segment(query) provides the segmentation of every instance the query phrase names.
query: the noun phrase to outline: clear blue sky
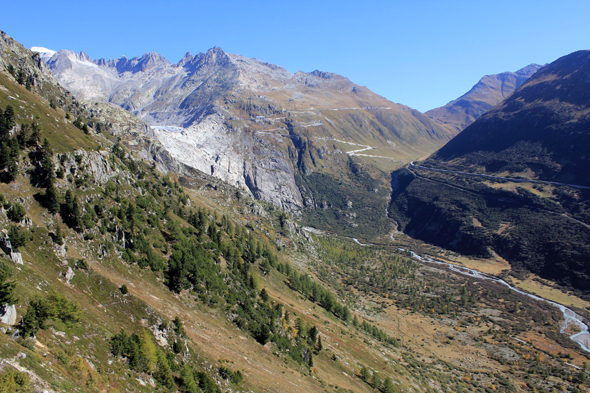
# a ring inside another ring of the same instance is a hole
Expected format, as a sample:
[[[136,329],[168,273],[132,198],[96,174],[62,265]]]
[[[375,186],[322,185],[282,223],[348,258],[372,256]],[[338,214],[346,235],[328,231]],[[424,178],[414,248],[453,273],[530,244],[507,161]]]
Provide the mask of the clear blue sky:
[[[260,1],[238,0],[199,1],[177,0],[160,1],[112,0],[94,1],[0,0],[0,28],[27,47],[36,46],[87,52],[93,59],[138,56],[151,51],[160,53],[173,63],[189,51],[195,54],[219,45],[227,52],[256,58],[282,66],[293,72],[320,70],[341,74],[389,99],[423,111],[443,105],[466,92],[482,75],[516,70],[531,63],[545,64],[573,51],[590,47],[590,0],[571,1],[502,1],[370,1]]]

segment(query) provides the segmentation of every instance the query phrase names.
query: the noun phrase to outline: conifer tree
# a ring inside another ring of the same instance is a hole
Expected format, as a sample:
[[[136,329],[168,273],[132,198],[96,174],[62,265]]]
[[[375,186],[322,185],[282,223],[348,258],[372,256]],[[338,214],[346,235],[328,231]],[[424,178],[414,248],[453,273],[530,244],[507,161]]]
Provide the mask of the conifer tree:
[[[155,345],[149,332],[145,328],[142,332],[143,336],[142,339],[142,343],[140,351],[145,363],[144,364],[145,368],[148,373],[152,373],[158,363],[157,349]]]
[[[379,376],[377,371],[374,371],[373,373],[372,384],[373,388],[378,389],[380,388],[381,384],[381,380]]]
[[[370,379],[370,373],[367,367],[363,365],[361,368],[360,372],[360,376],[363,381],[368,383]]]
[[[390,377],[387,377],[384,382],[383,393],[395,393],[395,387]]]
[[[175,383],[174,378],[171,371],[169,361],[159,349],[157,352],[157,368],[154,374],[154,379],[159,383],[166,388],[171,391],[175,390]]]
[[[184,363],[181,370],[180,375],[180,388],[183,393],[196,393],[200,391],[197,384],[195,381],[193,372],[188,364]]]
[[[5,306],[10,305],[16,304],[18,300],[14,294],[14,290],[16,286],[16,282],[12,281],[8,281],[9,273],[0,269],[0,314],[3,314],[5,311]]]

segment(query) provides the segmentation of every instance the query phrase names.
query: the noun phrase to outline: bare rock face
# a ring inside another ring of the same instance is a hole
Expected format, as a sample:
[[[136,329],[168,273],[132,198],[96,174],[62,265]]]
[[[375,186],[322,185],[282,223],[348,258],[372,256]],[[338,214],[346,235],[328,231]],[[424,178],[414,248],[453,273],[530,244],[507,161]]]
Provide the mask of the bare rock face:
[[[91,173],[94,180],[95,181],[100,184],[105,184],[112,178],[117,176],[121,173],[112,163],[109,159],[110,152],[106,151],[91,151],[79,150],[72,153],[68,153],[60,160],[56,158],[55,162],[61,161],[66,173],[77,175],[75,174],[79,172],[79,167],[83,167]]]
[[[11,260],[17,264],[23,265],[24,263],[22,258],[22,254],[13,248],[8,236],[2,232],[0,232],[0,248],[9,256]]]
[[[0,317],[0,323],[1,323],[9,325],[14,325],[16,324],[17,316],[17,312],[15,306],[16,305],[5,305],[4,308],[4,312]],[[0,305],[0,311],[2,311],[2,307]]]
[[[70,282],[73,278],[75,274],[73,270],[69,265],[67,271],[63,273],[63,276],[65,280],[69,285],[70,283]]]
[[[97,116],[114,116],[113,132],[124,136],[125,143],[142,157],[154,160],[160,169],[178,171],[184,166],[192,167],[242,189],[255,197],[287,210],[296,211],[305,205],[296,180],[298,172],[306,176],[316,171],[327,171],[339,176],[348,158],[336,140],[363,147],[371,146],[385,149],[380,158],[391,161],[402,157],[422,155],[439,147],[451,138],[452,133],[420,113],[409,108],[389,101],[339,75],[319,71],[292,73],[276,65],[224,52],[220,47],[194,56],[188,52],[178,63],[172,64],[158,54],[150,53],[140,57],[93,61],[85,54],[59,50],[47,61],[58,82],[83,99],[103,102],[91,106]],[[106,102],[119,106],[151,126],[135,122],[107,106]]]

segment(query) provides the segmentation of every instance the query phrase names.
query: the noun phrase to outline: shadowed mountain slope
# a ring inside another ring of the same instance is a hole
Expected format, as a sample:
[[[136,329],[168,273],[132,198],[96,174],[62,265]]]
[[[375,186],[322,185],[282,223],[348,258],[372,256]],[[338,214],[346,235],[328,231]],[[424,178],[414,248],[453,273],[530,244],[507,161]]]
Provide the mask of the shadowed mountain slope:
[[[435,244],[471,255],[491,255],[495,253],[509,261],[514,268],[531,270],[543,276],[587,291],[590,284],[590,191],[585,188],[549,184],[548,181],[583,186],[590,186],[590,51],[579,51],[563,57],[544,67],[505,101],[487,113],[422,163],[423,167],[441,169],[455,172],[440,172],[414,167],[394,172],[394,191],[389,212],[405,232]],[[474,176],[468,174],[484,174],[503,178]],[[512,181],[505,178],[521,178],[527,181]]]

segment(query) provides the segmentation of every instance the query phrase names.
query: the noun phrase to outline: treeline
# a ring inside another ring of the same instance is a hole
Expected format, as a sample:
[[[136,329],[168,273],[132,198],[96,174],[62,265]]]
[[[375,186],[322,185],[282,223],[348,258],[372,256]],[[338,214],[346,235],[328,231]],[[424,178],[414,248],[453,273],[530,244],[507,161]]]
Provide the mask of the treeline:
[[[195,370],[190,364],[183,361],[179,361],[177,355],[181,351],[172,350],[176,347],[163,349],[156,345],[150,332],[144,329],[140,335],[133,333],[129,335],[123,330],[112,337],[110,344],[111,354],[116,357],[121,357],[125,359],[131,369],[137,372],[151,374],[158,385],[165,388],[169,391],[178,391],[192,393],[202,392],[209,393],[217,393],[221,391],[214,379],[205,372]],[[224,369],[225,375],[240,375],[242,373]],[[239,378],[234,377],[233,382],[242,382]]]
[[[400,342],[394,337],[389,336],[384,330],[377,327],[365,321],[360,324],[356,316],[355,316],[353,320],[353,326],[361,329],[370,335],[382,342],[390,344],[396,347],[400,347]]]
[[[289,276],[289,284],[293,289],[298,291],[311,301],[316,302],[327,311],[332,313],[337,317],[345,321],[349,321],[351,314],[347,306],[340,303],[336,300],[333,294],[314,281],[306,274],[300,274],[293,270],[291,270]]]

